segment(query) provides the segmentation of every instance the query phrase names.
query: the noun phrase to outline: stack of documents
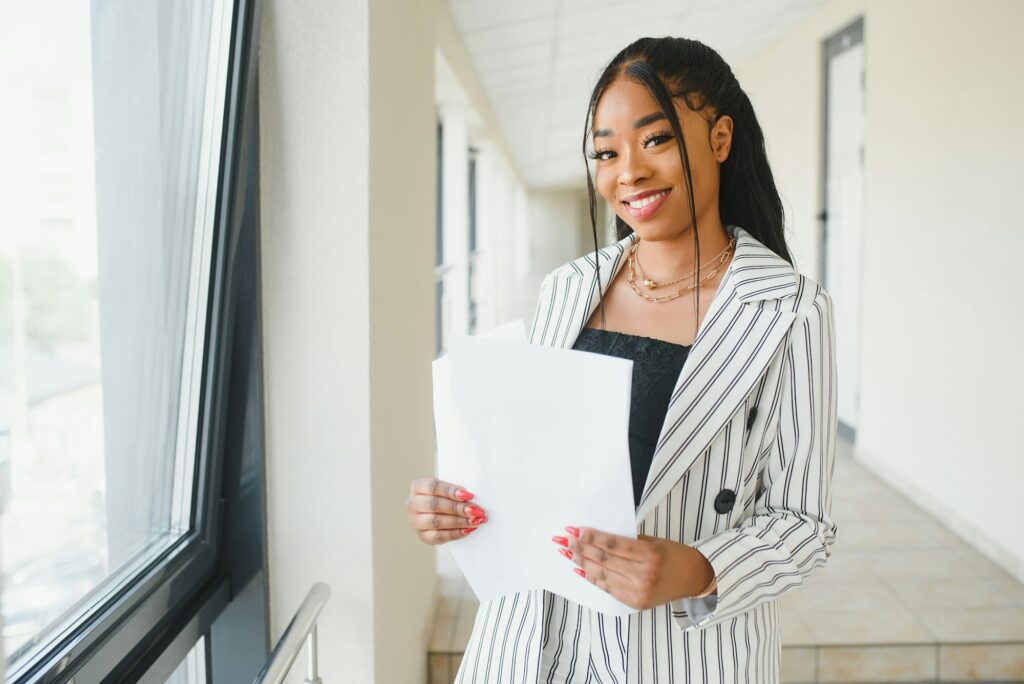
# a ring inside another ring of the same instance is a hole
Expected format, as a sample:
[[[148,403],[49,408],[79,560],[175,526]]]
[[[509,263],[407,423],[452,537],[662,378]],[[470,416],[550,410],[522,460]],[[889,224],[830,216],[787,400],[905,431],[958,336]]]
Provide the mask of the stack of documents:
[[[438,477],[472,491],[489,519],[475,533],[448,543],[456,562],[480,601],[530,589],[545,589],[593,609],[616,616],[638,612],[571,571],[576,565],[559,554],[551,536],[566,536],[565,526],[588,527],[636,539],[636,529],[628,441],[632,361],[595,353],[528,344],[521,319],[479,336],[452,336],[447,354],[433,362],[435,424],[438,450]]]

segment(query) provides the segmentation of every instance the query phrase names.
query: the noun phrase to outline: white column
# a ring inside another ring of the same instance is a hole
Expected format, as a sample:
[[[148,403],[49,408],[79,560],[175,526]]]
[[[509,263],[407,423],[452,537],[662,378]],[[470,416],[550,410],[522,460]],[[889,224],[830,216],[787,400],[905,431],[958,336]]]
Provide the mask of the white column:
[[[403,508],[412,478],[433,473],[433,432],[431,400],[435,187],[433,4],[414,0],[305,0],[271,0],[264,4],[260,58],[261,236],[266,440],[267,552],[271,638],[277,640],[312,582],[327,581],[333,592],[318,622],[320,669],[325,682],[425,682],[427,635],[436,584],[433,548],[415,539]],[[288,681],[302,681],[300,665]]]
[[[447,300],[448,322],[448,333],[463,334],[468,333],[468,157],[467,114],[464,106],[456,104],[441,104],[439,108],[439,115],[442,125],[442,167],[443,180],[442,193],[443,249],[444,265],[452,267],[445,279],[445,296]]]

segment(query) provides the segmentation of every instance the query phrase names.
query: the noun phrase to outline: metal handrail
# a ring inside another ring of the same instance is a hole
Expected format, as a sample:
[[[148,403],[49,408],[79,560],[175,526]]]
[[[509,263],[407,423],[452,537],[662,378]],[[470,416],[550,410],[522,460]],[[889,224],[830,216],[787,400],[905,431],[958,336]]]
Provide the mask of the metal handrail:
[[[305,641],[307,648],[307,677],[304,684],[323,684],[317,672],[317,641],[316,620],[331,593],[328,584],[318,582],[312,586],[275,646],[263,668],[257,675],[254,684],[281,684],[298,655]]]

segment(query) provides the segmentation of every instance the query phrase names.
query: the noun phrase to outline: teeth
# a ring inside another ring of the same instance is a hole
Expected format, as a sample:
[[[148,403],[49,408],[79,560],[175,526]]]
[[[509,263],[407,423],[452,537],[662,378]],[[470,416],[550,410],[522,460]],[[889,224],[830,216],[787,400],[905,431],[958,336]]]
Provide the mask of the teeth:
[[[648,196],[640,200],[628,202],[631,207],[637,209],[645,207],[651,204],[667,194],[667,191],[662,191],[656,194]]]

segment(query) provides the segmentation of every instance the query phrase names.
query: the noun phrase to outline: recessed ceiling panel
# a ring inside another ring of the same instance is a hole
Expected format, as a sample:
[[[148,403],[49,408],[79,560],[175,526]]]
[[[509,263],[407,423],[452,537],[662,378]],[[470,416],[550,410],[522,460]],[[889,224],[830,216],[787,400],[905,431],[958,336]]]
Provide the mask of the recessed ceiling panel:
[[[707,43],[730,62],[762,49],[790,25],[827,0],[513,0],[448,0],[463,40],[492,105],[517,166],[530,187],[585,187],[584,168],[579,149],[589,95],[604,66],[624,47],[639,37],[672,35],[689,37]]]

